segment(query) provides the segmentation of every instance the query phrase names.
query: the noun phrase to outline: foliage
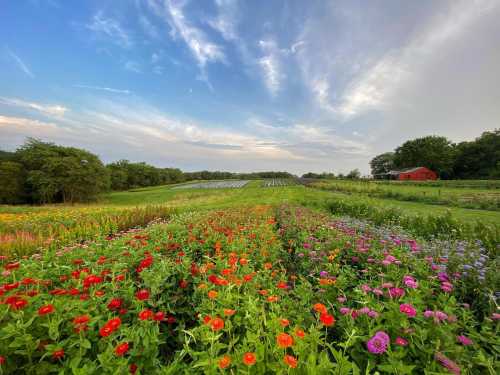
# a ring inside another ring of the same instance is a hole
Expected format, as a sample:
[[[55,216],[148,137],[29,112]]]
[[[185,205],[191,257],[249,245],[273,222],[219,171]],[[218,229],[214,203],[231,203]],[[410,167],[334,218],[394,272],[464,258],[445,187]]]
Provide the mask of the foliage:
[[[34,203],[66,202],[70,203],[87,201],[96,199],[98,195],[107,190],[109,186],[109,177],[104,166],[97,156],[89,152],[77,148],[58,146],[51,143],[45,143],[35,139],[28,139],[25,144],[16,151],[15,160],[23,166],[17,169],[19,173],[17,177],[18,185],[26,185],[26,198]],[[15,199],[16,195],[11,198]]]
[[[484,318],[478,318],[461,299],[461,285],[469,280],[448,272],[446,260],[419,250],[421,245],[413,239],[363,228],[300,208],[282,206],[277,212],[268,207],[257,207],[180,215],[167,224],[159,224],[114,239],[63,249],[36,259],[18,261],[3,259],[0,335],[0,368],[4,373],[147,374],[215,373],[352,374],[381,372],[402,374],[442,373],[449,367],[464,373],[498,374],[498,317],[487,304],[482,306]]]
[[[455,178],[474,179],[500,178],[500,130],[496,130],[491,132],[485,132],[479,137],[475,141],[459,143],[456,148],[456,156],[453,167]]]
[[[26,179],[23,165],[13,161],[0,161],[0,204],[13,204],[22,203],[25,198],[25,181]]]
[[[381,175],[385,174],[394,169],[394,152],[386,152],[375,157],[370,161],[371,173],[373,176],[377,177],[377,175]]]

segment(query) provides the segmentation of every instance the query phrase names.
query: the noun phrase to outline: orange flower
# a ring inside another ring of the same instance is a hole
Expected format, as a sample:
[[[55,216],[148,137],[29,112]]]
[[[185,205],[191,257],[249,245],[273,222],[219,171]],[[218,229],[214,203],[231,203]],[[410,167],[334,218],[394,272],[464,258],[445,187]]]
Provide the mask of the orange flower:
[[[289,320],[287,319],[281,318],[280,321],[281,326],[283,327],[287,327],[289,324]]]
[[[320,315],[320,319],[322,323],[326,326],[332,326],[335,322],[335,318],[331,315],[327,313],[323,313]]]
[[[288,334],[284,333],[280,333],[276,338],[278,346],[282,348],[287,348],[293,345],[293,337]]]
[[[208,315],[203,318],[204,322],[204,324],[208,324],[210,323],[212,319],[211,316]]]
[[[315,303],[313,307],[315,311],[321,313],[321,314],[325,314],[327,313],[327,309],[326,306],[320,303]]]
[[[214,290],[210,290],[208,293],[208,298],[213,299],[215,299],[217,297],[218,293],[218,292]]]
[[[242,265],[246,265],[248,264],[248,260],[244,258],[240,258],[239,262],[241,266]]]
[[[279,299],[279,297],[275,296],[269,296],[267,299],[268,302],[277,302]]]
[[[267,270],[268,270],[272,268],[272,263],[268,262],[264,264],[264,268]]]
[[[300,338],[304,338],[305,336],[305,332],[301,329],[300,328],[296,328],[294,333],[295,333],[296,336]]]
[[[224,309],[224,315],[227,316],[231,316],[235,314],[236,312],[236,310],[230,309]]]
[[[259,290],[259,294],[263,296],[266,296],[268,293],[268,291],[266,290]]]
[[[290,367],[292,368],[296,368],[297,366],[297,360],[294,356],[290,355],[285,355],[283,359],[284,363]]]
[[[256,360],[256,358],[255,353],[250,352],[246,352],[243,356],[243,363],[248,366],[251,366],[255,364]]]
[[[225,369],[230,366],[231,362],[231,358],[227,355],[226,355],[219,359],[218,364],[219,368],[221,369]]]
[[[224,320],[220,318],[214,318],[210,323],[213,331],[218,331],[224,328]]]

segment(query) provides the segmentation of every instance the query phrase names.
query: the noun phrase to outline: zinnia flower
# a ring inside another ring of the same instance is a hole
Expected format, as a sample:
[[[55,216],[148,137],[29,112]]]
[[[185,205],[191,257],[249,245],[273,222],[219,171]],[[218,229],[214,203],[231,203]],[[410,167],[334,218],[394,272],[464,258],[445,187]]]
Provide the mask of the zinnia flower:
[[[278,346],[282,348],[286,348],[292,346],[293,344],[293,337],[288,334],[284,333],[280,333],[276,338]]]
[[[457,335],[457,341],[460,343],[465,346],[472,345],[473,343],[473,341],[469,338],[463,335],[459,335],[458,337]]]
[[[38,310],[38,315],[42,316],[45,315],[49,314],[55,311],[54,306],[50,304],[43,306]]]
[[[400,311],[409,317],[415,317],[417,313],[415,308],[412,305],[408,304],[401,304],[400,307]]]
[[[386,333],[382,331],[378,331],[369,341],[368,339],[367,345],[368,351],[375,354],[382,354],[386,352],[387,351],[387,347],[390,341],[389,337]]]
[[[148,299],[150,294],[149,295],[149,291],[145,289],[142,289],[137,292],[136,293],[135,295],[137,299],[143,301]]]
[[[231,358],[227,355],[226,355],[219,359],[218,364],[219,368],[221,369],[225,369],[230,366],[231,362]]]
[[[118,345],[115,349],[115,354],[118,356],[123,356],[129,349],[129,344],[126,342]]]
[[[297,366],[298,361],[297,360],[294,356],[290,355],[285,355],[283,359],[284,363],[290,367],[292,368],[296,368]]]
[[[326,326],[332,326],[335,322],[335,318],[331,315],[327,313],[323,313],[320,315],[320,319],[322,323]]]
[[[254,353],[250,352],[246,352],[243,356],[243,363],[248,366],[251,366],[255,364],[256,362],[256,357]]]
[[[212,318],[210,325],[211,323],[211,329],[214,331],[218,331],[224,328],[224,320],[220,318],[214,318],[213,320]]]

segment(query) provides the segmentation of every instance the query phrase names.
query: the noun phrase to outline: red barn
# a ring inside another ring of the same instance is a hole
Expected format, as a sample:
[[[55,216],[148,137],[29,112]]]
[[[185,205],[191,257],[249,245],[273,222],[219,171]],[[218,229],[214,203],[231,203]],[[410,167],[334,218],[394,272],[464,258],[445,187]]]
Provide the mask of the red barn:
[[[416,168],[411,168],[399,171],[395,171],[394,176],[399,180],[437,180],[438,176],[435,172],[425,167],[414,167]]]

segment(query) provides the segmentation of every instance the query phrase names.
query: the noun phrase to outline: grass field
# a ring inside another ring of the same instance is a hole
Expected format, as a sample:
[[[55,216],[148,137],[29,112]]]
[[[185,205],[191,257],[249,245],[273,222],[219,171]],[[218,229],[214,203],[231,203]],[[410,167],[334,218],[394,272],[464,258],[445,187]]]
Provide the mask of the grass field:
[[[313,183],[312,186],[323,189],[347,193],[362,194],[370,197],[383,198],[405,201],[409,201],[447,206],[500,211],[500,189],[491,187],[496,185],[491,182],[488,184],[473,183],[469,182],[469,187],[462,187],[467,185],[434,183],[434,185],[428,182],[417,183],[368,181],[329,180]]]

